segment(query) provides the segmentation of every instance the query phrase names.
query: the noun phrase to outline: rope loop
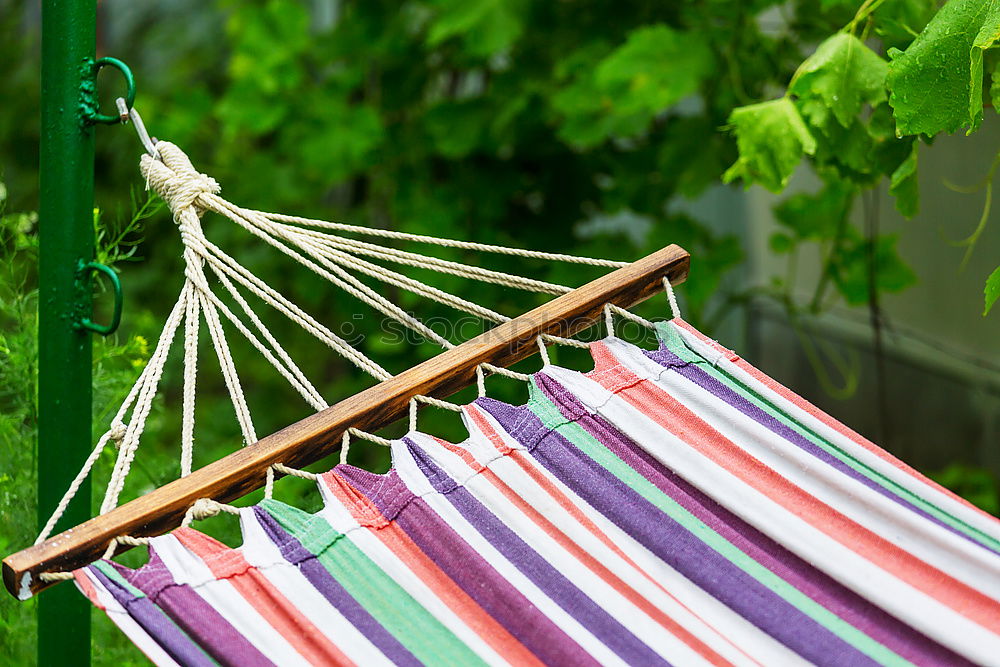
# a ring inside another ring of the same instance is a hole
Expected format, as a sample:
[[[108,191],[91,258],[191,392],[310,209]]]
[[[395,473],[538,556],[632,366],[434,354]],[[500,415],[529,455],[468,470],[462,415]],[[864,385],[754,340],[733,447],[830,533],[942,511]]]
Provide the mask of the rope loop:
[[[148,189],[153,189],[167,204],[174,215],[175,221],[180,222],[180,213],[192,207],[199,217],[206,207],[198,200],[203,195],[213,195],[221,192],[221,186],[211,177],[195,170],[188,156],[177,146],[167,141],[158,141],[155,146],[163,161],[146,154],[141,157],[140,168],[146,180]]]

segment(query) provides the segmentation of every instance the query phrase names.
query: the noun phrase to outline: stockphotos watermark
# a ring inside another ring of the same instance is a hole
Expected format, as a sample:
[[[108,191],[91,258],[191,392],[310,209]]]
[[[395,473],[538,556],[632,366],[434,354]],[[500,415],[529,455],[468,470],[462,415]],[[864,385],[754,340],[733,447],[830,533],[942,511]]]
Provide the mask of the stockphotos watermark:
[[[489,345],[509,339],[511,348],[519,348],[528,343],[533,343],[543,322],[534,322],[530,316],[523,316],[504,324],[497,325],[471,315],[454,318],[435,316],[421,320],[422,324],[444,339],[455,342],[464,342],[480,336],[482,344]],[[373,330],[366,326],[371,317],[355,313],[350,320],[342,321],[334,332],[354,348],[362,346],[371,338],[377,337],[373,342],[380,347],[403,345],[413,346],[432,341],[398,320],[387,317],[380,318],[378,326]],[[603,317],[597,320],[590,318],[578,318],[561,321],[545,329],[545,333],[558,337],[569,338],[588,343],[607,337]],[[615,318],[615,337],[627,340],[641,339],[649,335],[649,329],[639,322],[625,318]]]

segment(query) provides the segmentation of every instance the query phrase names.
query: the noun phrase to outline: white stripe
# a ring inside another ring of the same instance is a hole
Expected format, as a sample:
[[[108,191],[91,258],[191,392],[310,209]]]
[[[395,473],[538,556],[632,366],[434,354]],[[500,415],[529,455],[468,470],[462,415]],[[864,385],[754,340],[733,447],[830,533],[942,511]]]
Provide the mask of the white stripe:
[[[403,560],[377,538],[368,528],[360,526],[338,499],[331,494],[324,482],[317,480],[324,502],[324,507],[317,514],[332,524],[330,519],[334,517],[345,530],[339,530],[369,558],[431,615],[440,622],[485,662],[492,665],[508,665],[507,661],[500,655],[432,590]],[[353,524],[350,528],[344,518],[345,513]]]
[[[173,534],[153,538],[151,543],[177,584],[187,584],[266,657],[277,665],[309,665],[306,660],[239,592],[227,579],[216,579],[207,565],[195,554],[188,550]]]
[[[985,663],[1000,655],[1000,637],[882,569],[803,520],[706,457],[641,413],[625,401],[581,374],[551,366],[546,372],[572,391],[588,408],[607,418],[649,453],[731,511],[789,549],[910,625],[972,660]]]
[[[995,599],[1000,595],[1000,557],[959,536],[840,471],[743,414],[740,410],[683,376],[652,361],[636,347],[617,339],[607,339],[605,343],[622,365],[657,386],[697,415],[732,443],[736,443],[762,463],[809,494],[875,534],[888,540],[930,565]]]
[[[155,664],[161,667],[180,667],[176,661],[167,653],[127,611],[97,577],[86,568],[83,572],[93,586],[98,599],[93,601],[95,605],[103,609],[107,615],[138,648]],[[83,590],[77,583],[78,589]]]
[[[619,657],[543,592],[472,526],[452,504],[432,487],[410,455],[407,446],[398,440],[392,443],[394,467],[402,480],[416,494],[474,550],[502,576],[548,618],[593,657],[604,665],[626,665]]]
[[[684,576],[596,509],[529,455],[522,445],[510,435],[494,417],[484,410],[477,410],[509,447],[523,451],[527,461],[535,471],[569,498],[571,502],[635,563],[642,579],[653,579],[685,608],[689,610],[695,619],[687,628],[700,639],[737,665],[746,661],[746,656],[763,665],[805,665],[810,663]],[[469,421],[469,428],[473,442],[486,437]],[[483,448],[475,447],[474,451],[488,447],[495,455],[496,449],[488,442]],[[642,589],[647,596],[652,593],[648,585]],[[661,609],[669,608],[661,602],[656,602]],[[738,647],[736,652],[730,647]]]
[[[356,627],[332,604],[321,594],[297,567],[286,560],[260,524],[252,508],[242,508],[240,514],[243,543],[239,550],[249,563],[257,568],[296,608],[351,660],[357,665],[392,665],[391,661]]]
[[[785,398],[733,362],[726,356],[684,328],[674,324],[670,324],[693,351],[738,380],[750,387],[767,401],[775,405],[795,421],[845,452],[876,472],[947,513],[1000,542],[1000,522],[973,509],[941,490],[885,460],[857,442],[828,425],[814,415]]]
[[[453,478],[461,484],[515,534],[526,542],[542,558],[570,581],[613,619],[620,621],[627,619],[626,630],[666,660],[672,659],[683,664],[708,664],[703,658],[619,593],[616,589],[580,562],[512,503],[495,487],[479,473],[474,473],[462,459],[429,437],[411,435],[411,439],[423,448],[425,452]],[[538,510],[548,509],[550,513],[555,502],[546,495],[536,494],[522,498]],[[565,529],[572,518],[564,514],[560,527]]]

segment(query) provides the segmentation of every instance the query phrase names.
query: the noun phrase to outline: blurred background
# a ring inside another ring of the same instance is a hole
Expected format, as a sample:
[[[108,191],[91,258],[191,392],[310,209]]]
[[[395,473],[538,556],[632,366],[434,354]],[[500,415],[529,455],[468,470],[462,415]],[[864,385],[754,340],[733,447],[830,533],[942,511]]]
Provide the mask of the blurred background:
[[[152,135],[181,146],[199,170],[217,178],[228,200],[252,208],[458,239],[631,261],[674,242],[692,252],[691,279],[678,290],[685,319],[842,421],[989,511],[997,513],[1000,464],[1000,311],[983,316],[983,284],[1000,259],[1000,238],[990,203],[1000,123],[990,107],[976,133],[897,138],[883,93],[861,111],[865,144],[834,137],[783,166],[777,183],[726,171],[749,158],[733,111],[780,97],[817,45],[848,25],[883,59],[890,47],[906,49],[939,8],[934,1],[604,0],[383,0],[149,1],[100,1],[98,53],[126,60],[138,79],[137,105]],[[39,11],[37,3],[0,0],[0,211],[2,215],[0,307],[0,550],[7,554],[30,543],[35,534],[34,484],[35,234],[38,207]],[[126,292],[125,320],[116,336],[95,342],[95,428],[100,434],[142,368],[182,284],[181,244],[168,211],[146,193],[137,166],[141,148],[131,127],[97,127],[95,227],[101,259],[119,270]],[[396,373],[437,352],[432,344],[386,336],[380,321],[343,294],[221,219],[207,217],[205,232],[252,270]],[[134,497],[177,476],[181,376],[176,355],[167,372],[124,498]],[[311,412],[264,360],[233,337],[234,353],[259,433],[271,433]],[[205,346],[201,358],[195,466],[214,460],[241,445],[218,365]],[[371,384],[360,373],[291,324],[271,317],[277,336],[331,403]],[[0,654],[30,665],[34,654],[33,607],[0,600]],[[483,258],[445,249],[436,255],[576,286],[601,273],[505,257]],[[508,290],[416,273],[417,277],[513,316],[540,302]],[[143,664],[143,658],[97,615],[95,664]],[[463,437],[455,416],[427,409],[420,428],[444,436]],[[306,484],[280,482],[279,497],[311,510],[320,502]],[[451,313],[404,293],[392,294],[408,311],[443,321]],[[106,68],[99,77],[103,109],[111,109],[122,83]],[[359,444],[351,461],[384,470],[384,452]],[[490,394],[506,400],[522,400],[523,386],[491,379]],[[115,452],[108,451],[96,471],[95,489],[103,489]],[[662,297],[638,310],[648,318],[669,316]],[[239,540],[233,525],[207,523],[222,540]],[[560,363],[585,363],[560,350]],[[808,92],[789,97],[804,110]],[[816,137],[815,117],[802,111]]]

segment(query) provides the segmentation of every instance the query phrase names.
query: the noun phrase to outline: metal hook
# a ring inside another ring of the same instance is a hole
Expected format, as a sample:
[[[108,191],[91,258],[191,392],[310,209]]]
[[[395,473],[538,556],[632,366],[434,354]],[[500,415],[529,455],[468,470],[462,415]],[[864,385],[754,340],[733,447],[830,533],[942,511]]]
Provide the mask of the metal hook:
[[[159,152],[155,145],[157,140],[150,137],[141,117],[134,106],[129,107],[123,98],[117,98],[116,103],[123,124],[131,121],[135,129],[139,139],[146,151],[150,156],[158,160],[162,160]]]
[[[81,276],[89,272],[94,271],[104,274],[110,280],[113,290],[114,306],[110,324],[104,325],[96,323],[89,317],[83,317],[76,323],[77,327],[98,333],[104,336],[110,335],[116,331],[121,321],[123,306],[123,292],[120,280],[116,272],[108,266],[95,261],[81,263],[78,270]]]
[[[90,70],[89,81],[85,82],[86,86],[82,91],[82,100],[87,109],[85,116],[87,122],[93,123],[114,124],[121,121],[122,105],[116,100],[119,115],[101,114],[97,106],[96,83],[97,73],[106,66],[110,66],[117,70],[123,75],[126,85],[126,94],[123,99],[127,109],[133,106],[136,93],[136,87],[133,74],[129,67],[121,60],[110,57],[104,57],[89,63]]]

